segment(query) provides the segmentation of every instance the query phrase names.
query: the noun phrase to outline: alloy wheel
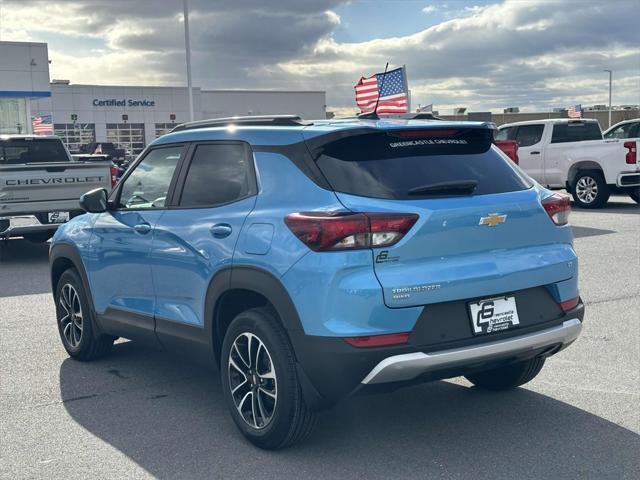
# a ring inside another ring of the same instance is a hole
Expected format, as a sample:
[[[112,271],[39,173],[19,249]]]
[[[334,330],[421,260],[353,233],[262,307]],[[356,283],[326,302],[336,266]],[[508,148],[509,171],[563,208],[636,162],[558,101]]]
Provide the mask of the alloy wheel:
[[[75,288],[70,284],[66,284],[62,287],[59,299],[59,304],[62,310],[62,318],[59,319],[62,330],[63,336],[70,347],[77,348],[81,341],[83,329],[83,314],[79,296]]]
[[[576,192],[576,195],[583,203],[588,204],[593,202],[596,198],[598,194],[598,187],[597,183],[593,177],[587,176],[582,176],[578,181],[575,188]]]
[[[230,349],[228,361],[228,373],[230,390],[236,409],[247,425],[255,429],[263,429],[269,424],[274,415],[277,402],[277,381],[276,372],[269,352],[265,344],[254,334],[246,332],[237,336]]]

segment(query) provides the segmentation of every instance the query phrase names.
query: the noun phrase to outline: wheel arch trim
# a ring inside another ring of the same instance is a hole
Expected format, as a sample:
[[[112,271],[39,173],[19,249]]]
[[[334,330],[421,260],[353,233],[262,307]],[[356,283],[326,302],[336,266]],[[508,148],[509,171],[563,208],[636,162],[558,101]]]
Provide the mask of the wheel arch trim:
[[[52,293],[55,297],[55,293],[57,285],[53,267],[57,260],[63,259],[69,261],[78,272],[83,283],[84,289],[88,297],[90,307],[95,315],[95,309],[87,275],[85,266],[77,246],[69,243],[56,243],[51,246],[49,255],[50,275],[52,289]]]
[[[226,293],[236,290],[246,290],[254,292],[266,298],[273,306],[283,326],[288,333],[303,330],[298,312],[288,292],[280,280],[266,270],[250,266],[232,266],[219,271],[210,281],[205,298],[204,319],[205,331],[215,347],[217,341],[222,343],[222,339],[216,338],[215,326],[218,319],[220,303]]]

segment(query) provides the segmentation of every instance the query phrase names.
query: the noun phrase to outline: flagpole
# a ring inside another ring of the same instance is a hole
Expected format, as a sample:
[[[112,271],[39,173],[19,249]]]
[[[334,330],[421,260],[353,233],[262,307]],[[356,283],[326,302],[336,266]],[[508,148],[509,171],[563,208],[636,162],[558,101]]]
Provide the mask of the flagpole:
[[[411,93],[408,87],[408,79],[406,65],[403,65],[404,81],[404,86],[405,90],[407,93],[407,97],[408,113],[412,112],[411,107]]]
[[[187,79],[188,96],[189,106],[189,121],[194,121],[194,112],[193,99],[192,86],[191,63],[190,34],[189,36],[189,15],[188,0],[183,0],[184,16],[185,47],[186,55]]]

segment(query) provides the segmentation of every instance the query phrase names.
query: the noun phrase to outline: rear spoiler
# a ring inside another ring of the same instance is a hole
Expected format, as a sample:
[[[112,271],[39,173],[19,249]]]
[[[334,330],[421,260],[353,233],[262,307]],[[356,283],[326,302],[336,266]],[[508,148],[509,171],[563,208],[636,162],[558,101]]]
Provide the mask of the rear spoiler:
[[[314,160],[323,154],[330,155],[333,150],[340,150],[340,158],[346,158],[352,154],[355,158],[364,156],[370,158],[375,158],[379,155],[398,156],[474,154],[487,152],[494,141],[496,127],[492,122],[476,123],[465,125],[461,123],[438,123],[387,128],[373,126],[347,129],[306,139],[306,143]]]

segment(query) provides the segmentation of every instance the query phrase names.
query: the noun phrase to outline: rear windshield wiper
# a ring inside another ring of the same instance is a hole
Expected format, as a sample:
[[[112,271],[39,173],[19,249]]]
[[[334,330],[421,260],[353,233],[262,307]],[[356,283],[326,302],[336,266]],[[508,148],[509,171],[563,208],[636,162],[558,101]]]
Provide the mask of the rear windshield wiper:
[[[469,195],[474,192],[478,184],[477,180],[464,180],[460,181],[448,181],[424,185],[412,188],[408,191],[408,195]]]

